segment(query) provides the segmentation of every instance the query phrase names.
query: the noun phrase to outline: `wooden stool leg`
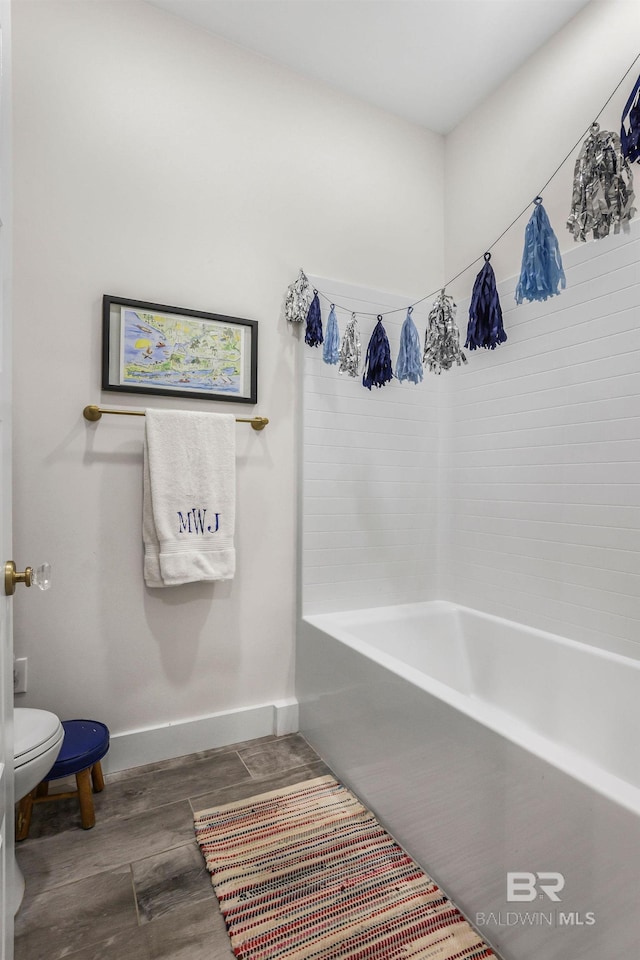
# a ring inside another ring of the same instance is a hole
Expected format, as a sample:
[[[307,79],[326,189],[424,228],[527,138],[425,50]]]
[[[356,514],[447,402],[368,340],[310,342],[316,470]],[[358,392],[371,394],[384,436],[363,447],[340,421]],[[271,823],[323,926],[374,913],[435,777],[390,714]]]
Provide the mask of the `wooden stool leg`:
[[[103,791],[105,784],[100,761],[97,761],[91,769],[91,777],[93,785],[93,791],[97,793]]]
[[[91,829],[95,824],[95,817],[91,787],[91,768],[87,768],[76,775],[76,779],[81,816],[81,824],[83,829]]]
[[[42,781],[36,788],[36,798],[40,798],[48,796],[49,786],[49,781]]]
[[[15,841],[22,841],[28,837],[32,814],[34,800],[37,788],[33,790],[19,801],[17,805],[17,817]]]

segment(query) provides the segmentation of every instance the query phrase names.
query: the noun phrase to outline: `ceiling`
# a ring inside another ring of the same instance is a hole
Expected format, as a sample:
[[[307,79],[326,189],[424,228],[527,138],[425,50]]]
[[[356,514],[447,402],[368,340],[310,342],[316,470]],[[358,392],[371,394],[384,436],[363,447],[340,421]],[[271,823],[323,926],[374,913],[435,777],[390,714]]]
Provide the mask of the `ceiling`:
[[[406,119],[440,133],[448,133],[479,103],[591,0],[147,0],[155,6],[288,67],[301,74],[319,80]]]

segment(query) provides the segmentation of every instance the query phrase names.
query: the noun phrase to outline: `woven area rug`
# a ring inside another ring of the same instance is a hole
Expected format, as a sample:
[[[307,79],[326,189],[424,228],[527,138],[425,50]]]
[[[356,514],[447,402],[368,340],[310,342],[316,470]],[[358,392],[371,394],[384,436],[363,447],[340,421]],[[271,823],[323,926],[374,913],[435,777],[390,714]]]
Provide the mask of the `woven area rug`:
[[[391,837],[352,793],[331,777],[326,776],[195,814],[195,829],[227,927],[235,955],[243,960],[421,960],[476,960],[495,956],[450,900]]]

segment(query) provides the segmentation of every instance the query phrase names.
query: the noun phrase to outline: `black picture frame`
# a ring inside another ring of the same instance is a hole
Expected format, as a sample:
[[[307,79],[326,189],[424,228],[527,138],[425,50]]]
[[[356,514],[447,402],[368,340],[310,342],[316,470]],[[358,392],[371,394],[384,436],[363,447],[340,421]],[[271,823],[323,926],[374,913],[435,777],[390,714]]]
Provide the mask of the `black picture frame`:
[[[102,389],[106,391],[222,401],[251,404],[257,404],[257,367],[258,321],[150,302],[103,295]]]

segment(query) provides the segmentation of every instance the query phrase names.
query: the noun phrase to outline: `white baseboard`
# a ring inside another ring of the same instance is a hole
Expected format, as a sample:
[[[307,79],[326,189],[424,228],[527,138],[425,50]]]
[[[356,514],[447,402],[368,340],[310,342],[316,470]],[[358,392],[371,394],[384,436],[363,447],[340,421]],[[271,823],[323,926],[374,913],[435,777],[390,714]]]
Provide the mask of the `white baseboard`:
[[[293,698],[262,705],[221,712],[204,717],[111,735],[109,752],[102,762],[104,772],[109,773],[257,738],[272,735],[280,736],[298,731],[298,701]]]
[[[273,707],[273,733],[277,736],[281,736],[299,731],[299,704],[297,699],[293,698],[286,700],[282,700],[274,702]]]

